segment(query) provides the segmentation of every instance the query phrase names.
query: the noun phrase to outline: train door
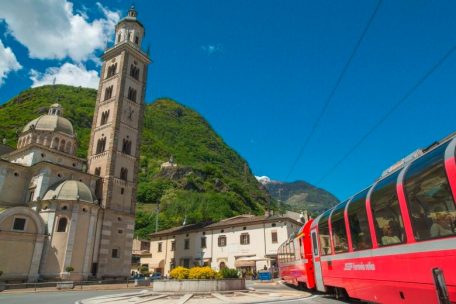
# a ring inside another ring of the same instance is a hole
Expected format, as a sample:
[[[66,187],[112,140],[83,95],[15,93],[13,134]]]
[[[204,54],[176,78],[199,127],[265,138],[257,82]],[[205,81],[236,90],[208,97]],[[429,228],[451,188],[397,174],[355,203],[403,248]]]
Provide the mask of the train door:
[[[316,226],[311,232],[312,243],[313,257],[315,280],[317,290],[322,291],[326,291],[325,288],[323,281],[321,265],[320,256],[320,252],[318,244],[317,233],[317,231]]]

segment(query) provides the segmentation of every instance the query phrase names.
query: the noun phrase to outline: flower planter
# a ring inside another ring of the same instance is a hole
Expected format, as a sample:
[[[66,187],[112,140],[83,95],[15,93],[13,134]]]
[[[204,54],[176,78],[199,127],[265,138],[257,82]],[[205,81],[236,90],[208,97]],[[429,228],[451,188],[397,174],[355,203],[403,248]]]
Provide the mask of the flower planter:
[[[217,280],[213,280],[158,280],[153,282],[152,286],[153,291],[158,292],[168,291],[171,292],[210,292],[217,291],[240,290],[245,290],[245,279],[225,279]]]

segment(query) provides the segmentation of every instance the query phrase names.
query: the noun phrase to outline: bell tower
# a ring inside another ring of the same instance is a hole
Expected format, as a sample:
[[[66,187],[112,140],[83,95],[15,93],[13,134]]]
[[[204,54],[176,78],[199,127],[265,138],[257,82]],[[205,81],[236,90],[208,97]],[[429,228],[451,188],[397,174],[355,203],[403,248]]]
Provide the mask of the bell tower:
[[[92,274],[98,277],[109,277],[128,276],[130,269],[132,245],[134,229],[137,180],[139,161],[139,152],[144,109],[144,100],[148,65],[150,61],[149,56],[140,48],[145,33],[143,25],[137,20],[137,11],[133,5],[125,17],[116,25],[114,46],[106,50],[102,57],[102,66],[89,146],[88,163],[88,172],[101,177],[96,186],[96,194],[103,211],[97,231],[92,269]]]

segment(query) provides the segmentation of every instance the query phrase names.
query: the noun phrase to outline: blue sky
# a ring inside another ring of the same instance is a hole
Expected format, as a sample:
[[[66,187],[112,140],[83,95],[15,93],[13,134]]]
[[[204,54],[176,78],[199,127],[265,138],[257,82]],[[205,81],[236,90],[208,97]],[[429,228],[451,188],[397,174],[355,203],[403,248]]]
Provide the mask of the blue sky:
[[[300,150],[353,48],[376,5],[377,1],[251,1],[241,0],[219,1],[135,1],[139,17],[146,29],[145,50],[149,46],[154,63],[150,66],[146,100],[150,102],[159,97],[170,97],[200,112],[223,138],[248,161],[255,175],[266,175],[275,180],[304,180],[326,189],[343,199],[361,190],[375,180],[383,170],[418,148],[423,147],[455,131],[454,118],[456,111],[456,53],[452,55],[343,162],[332,173],[326,174],[359,140],[456,42],[456,3],[452,1],[432,1],[412,0],[384,1],[319,125],[296,166],[291,167]],[[34,1],[30,4],[13,1],[0,3],[0,103],[4,102],[30,86],[48,83],[56,76],[58,82],[89,86],[96,86],[100,55],[107,39],[112,39],[112,24],[125,15],[130,3],[123,1],[55,1]]]

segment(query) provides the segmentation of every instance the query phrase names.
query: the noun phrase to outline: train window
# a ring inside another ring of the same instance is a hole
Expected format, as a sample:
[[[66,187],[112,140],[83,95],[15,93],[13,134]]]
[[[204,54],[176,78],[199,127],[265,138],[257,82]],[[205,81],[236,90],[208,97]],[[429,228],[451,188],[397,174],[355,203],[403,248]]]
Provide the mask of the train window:
[[[316,233],[314,232],[313,231],[312,236],[313,252],[314,256],[318,256],[318,246],[317,242]]]
[[[407,240],[406,239],[403,222],[396,190],[396,183],[399,172],[398,172],[381,181],[376,185],[371,196],[371,207],[374,218],[374,224],[377,236],[377,241],[379,246],[385,246],[403,243]]]
[[[334,247],[334,252],[337,253],[348,252],[348,246],[347,235],[345,226],[344,213],[346,202],[345,202],[336,207],[336,208],[331,216],[332,236]]]
[[[348,216],[349,220],[352,243],[353,250],[360,250],[372,248],[372,244],[371,235],[369,228],[367,216],[365,200],[368,189],[367,189],[354,197],[349,204],[348,209]]]
[[[412,163],[406,174],[404,183],[412,226],[414,235],[417,241],[452,236],[456,234],[455,224],[454,219],[456,215],[455,205],[446,174],[444,166],[444,154],[447,144],[439,147]]]
[[[291,240],[289,244],[290,248],[290,261],[294,261],[295,259],[295,248],[293,240]]]
[[[328,219],[330,213],[330,209],[328,211],[324,213],[320,219],[318,224],[318,228],[320,243],[321,255],[323,256],[332,254],[332,251],[330,243],[330,236],[329,232]]]

